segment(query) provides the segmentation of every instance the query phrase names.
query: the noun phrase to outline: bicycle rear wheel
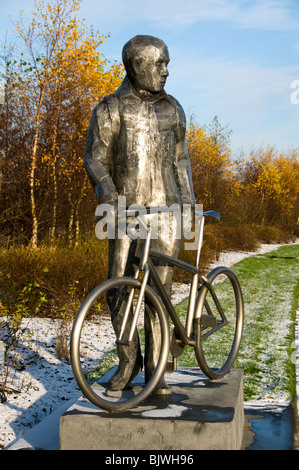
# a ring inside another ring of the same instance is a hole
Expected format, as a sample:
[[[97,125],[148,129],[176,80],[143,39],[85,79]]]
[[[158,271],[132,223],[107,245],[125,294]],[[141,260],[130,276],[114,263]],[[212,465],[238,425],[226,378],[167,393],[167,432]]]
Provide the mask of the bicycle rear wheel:
[[[198,363],[203,373],[212,379],[217,379],[222,377],[229,372],[237,357],[242,337],[244,316],[243,298],[241,288],[238,280],[233,271],[225,267],[218,267],[211,271],[207,276],[208,280],[212,286],[216,297],[211,292],[205,284],[202,285],[199,291],[196,308],[196,312],[200,312],[200,320],[198,323],[198,344],[195,348],[195,352]]]
[[[112,326],[110,316],[111,301],[108,307],[107,297],[111,298],[111,291],[114,295],[113,308],[117,305],[119,315],[123,314],[128,300],[129,292],[134,289],[134,304],[140,291],[141,281],[132,278],[125,277],[110,279],[97,286],[87,297],[82,304],[75,319],[71,335],[71,363],[74,375],[79,386],[85,397],[95,405],[108,411],[122,411],[136,406],[148,396],[155,388],[161,376],[165,370],[169,348],[169,333],[167,319],[158,297],[150,287],[146,287],[144,296],[143,307],[137,323],[138,339],[141,351],[144,355],[144,303],[150,304],[156,312],[161,334],[160,349],[157,353],[157,366],[150,380],[144,385],[143,374],[138,374],[135,380],[125,390],[117,391],[110,391],[108,387],[109,379],[117,367],[119,361],[117,353],[116,339]],[[91,336],[92,329],[97,329],[96,335]],[[102,326],[105,321],[107,326]],[[110,327],[110,331],[105,330]],[[125,348],[130,346],[121,346]]]

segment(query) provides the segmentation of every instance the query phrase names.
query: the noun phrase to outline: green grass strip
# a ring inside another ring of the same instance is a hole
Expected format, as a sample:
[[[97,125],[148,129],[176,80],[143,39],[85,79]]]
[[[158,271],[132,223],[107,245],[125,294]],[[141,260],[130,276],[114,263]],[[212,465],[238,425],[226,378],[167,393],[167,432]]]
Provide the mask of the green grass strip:
[[[271,399],[275,401],[291,401],[296,392],[296,383],[294,361],[294,345],[295,325],[299,291],[299,245],[287,245],[267,254],[251,256],[234,265],[232,269],[237,274],[243,291],[245,311],[243,339],[238,357],[234,367],[241,367],[244,371],[244,400]],[[193,352],[189,347],[179,359],[179,366],[197,366],[196,359]],[[177,306],[177,311],[182,313],[186,310],[187,300]]]

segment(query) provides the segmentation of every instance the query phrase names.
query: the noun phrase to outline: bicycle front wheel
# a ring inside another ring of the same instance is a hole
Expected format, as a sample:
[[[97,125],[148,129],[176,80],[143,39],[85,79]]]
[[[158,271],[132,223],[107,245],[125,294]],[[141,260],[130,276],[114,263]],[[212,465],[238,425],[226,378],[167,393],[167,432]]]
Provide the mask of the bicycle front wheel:
[[[87,297],[82,304],[75,319],[71,335],[71,364],[75,378],[84,396],[95,405],[108,411],[122,411],[136,406],[142,401],[155,389],[160,377],[164,373],[168,356],[169,344],[169,333],[167,319],[158,297],[150,287],[146,286],[143,300],[143,304],[134,336],[135,346],[137,340],[139,353],[144,353],[145,344],[144,323],[144,313],[145,305],[150,305],[156,316],[156,320],[160,326],[161,339],[160,348],[156,353],[156,370],[145,385],[143,375],[138,373],[134,381],[126,386],[124,390],[114,391],[109,390],[109,380],[117,368],[119,360],[117,350],[116,338],[111,321],[111,310],[117,309],[118,318],[122,317],[128,301],[129,293],[134,289],[133,302],[133,309],[136,304],[136,300],[140,291],[141,281],[132,278],[124,277],[110,279],[97,286]],[[124,349],[124,353],[130,356],[132,349]],[[120,347],[124,348],[130,348],[131,343]],[[129,314],[129,322],[132,322],[132,314]]]
[[[235,361],[239,350],[242,337],[244,317],[244,311],[242,291],[238,280],[233,271],[225,267],[217,267],[208,274],[207,278],[213,289],[209,289],[204,283],[200,288],[197,301],[196,311],[200,318],[197,329],[197,345],[195,348],[195,352],[198,363],[203,373],[212,379],[217,379],[222,377],[229,372]]]

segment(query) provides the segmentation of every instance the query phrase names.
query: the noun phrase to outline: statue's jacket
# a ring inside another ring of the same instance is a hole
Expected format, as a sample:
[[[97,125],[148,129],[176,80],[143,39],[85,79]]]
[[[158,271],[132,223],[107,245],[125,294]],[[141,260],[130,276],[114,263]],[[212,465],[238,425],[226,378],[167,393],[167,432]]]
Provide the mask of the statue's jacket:
[[[194,204],[190,163],[185,143],[186,121],[184,111],[178,102],[164,91],[156,95],[139,93],[126,77],[117,91],[113,94],[106,96],[94,109],[89,127],[84,164],[88,175],[94,188],[99,203],[116,203],[118,196],[126,196],[126,205],[139,204],[146,207],[176,204]]]

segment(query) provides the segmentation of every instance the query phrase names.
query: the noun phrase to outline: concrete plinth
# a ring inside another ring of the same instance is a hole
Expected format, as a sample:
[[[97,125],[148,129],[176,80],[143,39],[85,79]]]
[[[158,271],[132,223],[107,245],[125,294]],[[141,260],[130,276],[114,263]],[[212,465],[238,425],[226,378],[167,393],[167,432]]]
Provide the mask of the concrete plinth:
[[[244,425],[243,394],[243,371],[239,369],[233,369],[225,378],[215,381],[211,381],[199,373],[198,369],[188,368],[182,368],[171,374],[166,374],[166,380],[172,391],[171,395],[159,396],[150,395],[139,407],[120,413],[110,413],[96,407],[82,397],[69,408],[60,418],[60,450],[66,450],[237,450],[241,448]]]

